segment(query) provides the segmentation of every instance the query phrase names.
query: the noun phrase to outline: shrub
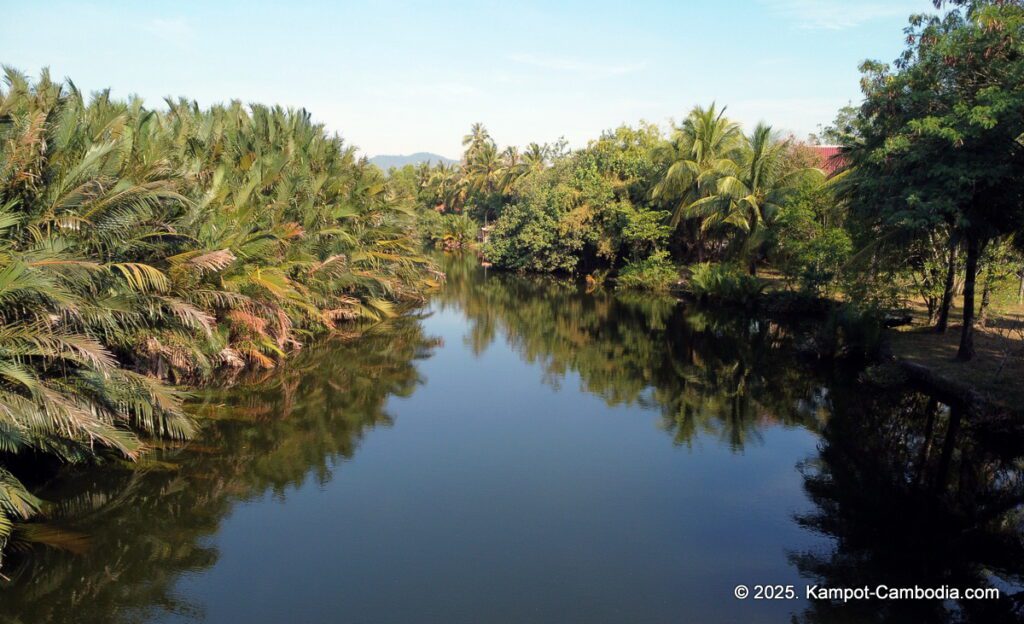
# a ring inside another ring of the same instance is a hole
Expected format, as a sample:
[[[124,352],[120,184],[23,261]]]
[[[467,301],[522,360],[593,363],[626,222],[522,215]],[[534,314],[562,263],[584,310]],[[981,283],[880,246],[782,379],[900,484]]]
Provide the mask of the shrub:
[[[814,295],[829,295],[835,287],[843,267],[849,260],[853,250],[853,245],[848,233],[841,227],[826,227],[821,224],[820,210],[814,210],[803,204],[797,204],[788,208],[780,218],[774,233],[773,259],[788,280],[797,282],[802,290]]]
[[[734,264],[700,263],[691,267],[690,272],[690,277],[687,288],[691,294],[700,299],[713,300],[744,304],[752,302],[763,291],[765,284],[760,279],[745,272],[742,268]]]
[[[552,194],[543,189],[532,193],[519,203],[508,206],[494,224],[489,243],[485,247],[485,256],[497,266],[508,269],[541,272],[574,272],[578,265],[581,252],[586,243],[584,237],[588,228],[569,223],[561,218],[556,202],[550,201]]]
[[[449,251],[468,248],[476,238],[478,230],[476,222],[467,215],[451,213],[442,214],[432,210],[426,210],[419,215],[418,226],[422,238],[428,243],[436,247]]]
[[[647,290],[661,292],[668,291],[679,279],[679,273],[666,251],[659,250],[642,260],[630,262],[621,270],[616,283],[618,287],[628,289]]]

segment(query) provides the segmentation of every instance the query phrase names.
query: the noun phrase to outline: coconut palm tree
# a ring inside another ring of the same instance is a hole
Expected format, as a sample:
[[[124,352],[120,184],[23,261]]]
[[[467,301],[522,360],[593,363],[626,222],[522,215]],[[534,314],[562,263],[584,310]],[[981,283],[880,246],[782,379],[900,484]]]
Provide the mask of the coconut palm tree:
[[[716,193],[718,179],[735,173],[737,169],[735,160],[743,140],[739,125],[725,117],[725,109],[718,110],[714,104],[707,108],[695,107],[681,125],[676,128],[670,141],[659,150],[659,158],[667,163],[664,172],[652,191],[653,198],[666,203],[672,208],[671,225],[686,238],[688,243],[696,247],[698,256],[702,255],[707,245],[701,226],[679,227],[687,221],[693,223],[691,209],[693,204]]]
[[[549,155],[549,150],[547,146],[543,146],[535,142],[531,142],[527,147],[522,158],[522,164],[531,172],[537,172],[543,170],[546,165]]]
[[[464,157],[464,162],[469,162],[476,156],[483,147],[489,144],[493,145],[494,142],[483,124],[478,121],[472,125],[469,133],[462,138],[462,145],[467,148]]]
[[[769,125],[759,124],[752,133],[741,142],[734,161],[721,167],[721,175],[716,179],[714,190],[689,205],[686,210],[687,217],[699,219],[702,231],[730,231],[735,235],[735,253],[748,261],[751,274],[756,273],[756,265],[762,256],[766,233],[786,198],[805,183],[824,182],[825,174],[820,169],[810,168],[789,169],[786,165],[789,142],[776,137]]]
[[[476,192],[485,193],[493,193],[499,189],[501,173],[504,167],[503,159],[496,146],[491,142],[481,147],[475,156],[467,165],[467,172],[471,186]]]
[[[428,186],[432,206],[448,212],[461,212],[466,200],[468,192],[468,185],[465,177],[458,166],[440,163],[433,168]]]

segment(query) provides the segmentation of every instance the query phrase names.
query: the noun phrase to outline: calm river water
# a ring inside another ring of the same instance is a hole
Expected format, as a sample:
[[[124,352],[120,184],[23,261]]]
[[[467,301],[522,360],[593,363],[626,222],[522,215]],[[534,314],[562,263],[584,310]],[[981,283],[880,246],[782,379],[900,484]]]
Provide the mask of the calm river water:
[[[858,370],[817,372],[793,354],[796,331],[774,323],[644,296],[593,292],[565,281],[487,274],[470,258],[446,258],[449,283],[418,315],[380,325],[359,339],[310,347],[283,370],[200,398],[195,408],[210,419],[200,440],[156,453],[137,469],[115,467],[64,474],[42,492],[53,504],[41,546],[8,562],[0,595],[0,622],[446,623],[1001,622],[1019,618],[1022,571],[1022,439],[1005,425],[979,426],[927,396],[858,381]],[[857,587],[884,583],[894,587],[999,587],[1003,598],[977,601],[807,601],[804,587]],[[735,599],[738,584],[793,586],[792,600]]]

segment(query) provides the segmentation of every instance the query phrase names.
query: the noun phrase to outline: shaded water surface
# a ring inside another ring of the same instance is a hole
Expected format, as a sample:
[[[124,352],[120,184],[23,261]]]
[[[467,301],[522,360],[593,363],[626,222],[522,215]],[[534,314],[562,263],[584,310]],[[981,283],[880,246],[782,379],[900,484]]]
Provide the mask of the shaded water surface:
[[[421,314],[387,323],[356,340],[311,347],[283,371],[202,397],[195,409],[210,419],[199,441],[158,452],[136,469],[113,467],[63,475],[43,492],[53,504],[43,545],[8,562],[0,595],[0,622],[588,622],[1017,622],[1022,578],[1022,438],[1009,424],[978,424],[927,396],[862,383],[855,372],[816,372],[793,356],[794,331],[770,321],[690,308],[669,299],[586,292],[574,283],[483,273],[471,258],[446,258],[449,284]],[[830,602],[805,600],[804,586],[857,587],[884,583],[897,587],[1000,587],[1003,598],[981,601]],[[794,585],[793,600],[736,600],[732,588],[738,584]]]

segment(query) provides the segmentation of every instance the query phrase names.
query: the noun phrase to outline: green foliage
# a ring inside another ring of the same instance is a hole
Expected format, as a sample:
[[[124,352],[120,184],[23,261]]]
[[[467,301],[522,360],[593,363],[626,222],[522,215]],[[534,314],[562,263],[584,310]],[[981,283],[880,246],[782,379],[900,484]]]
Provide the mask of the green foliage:
[[[843,269],[849,261],[853,251],[853,244],[848,232],[842,227],[837,226],[834,211],[835,199],[827,187],[809,186],[796,193],[792,201],[786,204],[780,212],[771,239],[771,250],[769,256],[777,268],[791,281],[796,282],[803,291],[815,295],[831,295],[836,292]]]
[[[849,104],[840,108],[832,124],[823,127],[819,124],[817,133],[810,135],[810,142],[817,145],[848,145],[857,139],[856,123],[859,111],[856,106]]]
[[[578,266],[583,248],[589,243],[593,243],[593,231],[588,227],[591,216],[587,210],[566,211],[566,189],[550,176],[545,176],[548,180],[534,181],[518,202],[505,208],[501,217],[494,225],[490,241],[485,247],[485,252],[489,260],[499,267],[538,272],[574,272]]]
[[[655,150],[660,140],[657,129],[651,125],[636,129],[624,127],[607,133],[584,149],[558,159],[549,167],[535,170],[520,179],[494,227],[485,253],[494,264],[507,268],[543,272],[574,272],[583,264],[601,263],[616,266],[629,259],[637,260],[648,256],[664,246],[671,229],[665,223],[668,214],[649,204],[650,189],[659,166],[655,160]]]
[[[467,248],[472,245],[476,238],[479,229],[475,221],[465,214],[442,213],[428,210],[420,213],[418,220],[418,230],[422,238],[431,245],[450,251]]]
[[[620,221],[618,225],[623,246],[630,251],[633,255],[651,253],[662,248],[667,244],[672,228],[666,224],[668,213],[664,211],[637,208],[631,204],[621,204],[617,209]]]
[[[416,250],[411,214],[394,200],[380,172],[310,120],[308,112],[234,103],[202,110],[191,101],[167,101],[167,113],[146,109],[140,100],[115,101],[104,91],[87,101],[73,85],[53,82],[46,71],[36,82],[9,68],[0,95],[0,414],[0,467],[10,456],[49,455],[64,461],[83,461],[105,453],[137,459],[148,436],[190,437],[196,427],[183,411],[179,394],[158,380],[199,381],[221,368],[270,368],[312,336],[330,332],[343,321],[388,316],[399,302],[421,300],[430,265]],[[0,549],[11,533],[12,522],[28,518],[36,509],[13,471],[0,468]]]
[[[941,226],[966,247],[964,282],[964,319],[959,360],[973,357],[974,287],[981,252],[989,239],[1019,232],[1024,225],[1024,204],[1020,182],[1024,174],[1024,149],[1019,138],[1024,134],[1024,6],[1019,2],[977,0],[963,3],[941,16],[914,15],[907,30],[907,46],[893,67],[872,61],[862,65],[864,99],[847,152],[853,167],[844,186],[854,216],[862,222],[860,246],[878,249],[889,246],[897,257],[909,241],[922,239]]]
[[[840,228],[826,228],[818,235],[806,241],[798,251],[798,263],[801,267],[800,280],[804,289],[816,293],[833,294],[838,286],[837,278],[852,252],[852,243],[846,231]]]
[[[715,106],[695,109],[667,141],[655,126],[625,127],[606,133],[585,148],[555,161],[552,167],[528,172],[506,189],[498,222],[486,252],[495,265],[529,271],[572,271],[597,264],[615,267],[642,260],[661,249],[670,249],[679,257],[716,257],[748,262],[753,267],[766,256],[768,233],[782,208],[803,186],[821,184],[823,173],[800,165],[788,141],[777,138],[768,126],[760,126],[748,137]],[[490,152],[486,139],[468,135],[467,163]],[[474,153],[473,143],[483,141]]]
[[[643,260],[632,261],[625,265],[619,274],[616,282],[617,286],[628,289],[648,290],[659,292],[665,292],[672,288],[679,280],[679,271],[671,261],[667,252],[663,250],[659,250]]]
[[[690,267],[690,276],[686,286],[687,290],[697,298],[705,300],[714,300],[731,303],[746,304],[750,303],[756,299],[764,289],[765,285],[763,281],[751,275],[735,264],[720,263],[699,263]]]
[[[672,223],[677,227],[678,246],[685,246],[691,255],[701,258],[711,257],[746,262],[753,268],[763,258],[768,234],[779,212],[796,191],[808,184],[819,184],[825,177],[819,169],[796,166],[789,141],[779,139],[769,126],[760,123],[748,137],[742,133],[739,125],[725,117],[725,109],[696,107],[675,131],[670,141],[662,149],[668,163],[654,191],[654,197],[675,205]]]

